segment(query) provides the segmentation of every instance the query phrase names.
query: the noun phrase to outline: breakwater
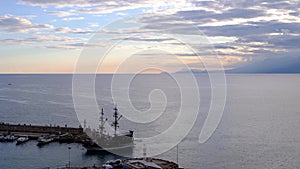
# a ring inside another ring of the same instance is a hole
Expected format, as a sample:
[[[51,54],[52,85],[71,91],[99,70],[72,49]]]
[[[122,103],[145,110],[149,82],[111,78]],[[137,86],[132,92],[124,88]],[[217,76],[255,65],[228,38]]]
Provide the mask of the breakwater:
[[[75,135],[79,135],[84,134],[83,128],[79,127],[80,128],[76,128],[64,126],[65,127],[57,126],[43,126],[23,124],[16,124],[0,123],[0,131],[2,132],[6,132],[11,133],[15,132],[34,133],[54,134],[58,134],[69,133]]]
[[[35,140],[48,135],[51,140],[51,142],[53,141],[71,143],[82,143],[89,142],[90,138],[85,134],[84,129],[80,127],[76,128],[72,127],[68,127],[66,124],[64,127],[58,126],[51,126],[53,125],[46,126],[26,124],[18,124],[0,123],[0,133],[4,136],[9,135],[17,137],[15,138],[22,137],[27,137],[32,140]],[[1,139],[4,140],[6,139]]]

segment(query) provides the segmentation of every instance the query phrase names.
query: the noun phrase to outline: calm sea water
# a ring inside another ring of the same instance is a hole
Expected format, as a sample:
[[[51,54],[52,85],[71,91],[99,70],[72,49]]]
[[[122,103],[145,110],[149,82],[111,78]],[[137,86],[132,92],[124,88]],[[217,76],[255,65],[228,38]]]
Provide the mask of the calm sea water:
[[[300,121],[300,75],[227,75],[227,96],[224,114],[220,125],[210,140],[204,144],[198,144],[198,138],[205,115],[209,107],[211,95],[208,79],[205,75],[197,75],[198,84],[201,96],[200,111],[196,123],[190,133],[179,145],[179,163],[183,168],[226,169],[237,169],[244,168],[249,169],[298,168],[300,164],[300,135],[299,131]],[[25,123],[45,125],[54,124],[58,125],[79,126],[73,104],[72,93],[72,75],[0,75],[0,121],[12,123]],[[68,146],[71,146],[71,164],[79,166],[99,164],[111,159],[122,158],[111,154],[87,155],[81,145],[75,144],[62,144],[54,143],[41,148],[37,147],[33,140],[28,143],[17,147],[14,143],[0,143],[0,168],[6,169],[37,168],[64,166],[68,163]],[[149,101],[149,93],[154,89],[163,90],[168,101],[165,110],[161,117],[154,122],[145,124],[132,123],[125,119],[121,120],[121,128],[129,128],[134,129],[137,137],[153,136],[164,131],[173,123],[179,109],[178,102],[180,95],[176,81],[164,75],[140,75],[132,82],[130,90],[130,99],[137,110],[147,110],[151,105]],[[111,96],[111,75],[98,75],[95,82],[96,86],[96,93],[98,105],[107,111],[107,116],[111,116],[114,101]],[[157,157],[177,161],[175,148]],[[83,94],[79,97],[89,97]],[[136,156],[133,151],[132,156]]]

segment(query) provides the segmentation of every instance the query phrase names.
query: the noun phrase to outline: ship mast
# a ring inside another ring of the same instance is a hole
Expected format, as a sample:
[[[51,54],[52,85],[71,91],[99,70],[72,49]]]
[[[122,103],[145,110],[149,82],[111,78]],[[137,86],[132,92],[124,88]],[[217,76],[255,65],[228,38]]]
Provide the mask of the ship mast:
[[[114,123],[113,121],[112,125],[114,128],[114,134],[116,137],[117,133],[117,129],[119,126],[119,121],[121,117],[122,119],[122,115],[119,116],[117,107],[114,108],[114,113],[113,118],[114,116]]]
[[[87,122],[84,118],[84,129],[86,129]]]
[[[99,127],[100,135],[102,136],[103,135],[105,131],[105,126],[104,128],[105,123],[107,120],[108,119],[104,119],[104,114],[103,107],[100,114],[99,122],[100,121]]]

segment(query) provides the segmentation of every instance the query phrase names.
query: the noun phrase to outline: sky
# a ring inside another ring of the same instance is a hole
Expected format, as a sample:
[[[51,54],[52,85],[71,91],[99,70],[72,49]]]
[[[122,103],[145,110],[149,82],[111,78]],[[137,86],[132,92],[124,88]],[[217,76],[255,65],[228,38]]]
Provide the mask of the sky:
[[[70,1],[48,0],[0,0],[0,73],[71,73],[75,72],[84,73],[141,73],[145,72],[156,73],[166,71],[171,73],[188,69],[205,70],[231,69],[275,59],[280,62],[292,58],[298,59],[300,50],[300,1],[296,0],[185,0],[175,0],[171,2],[160,0],[76,0]]]

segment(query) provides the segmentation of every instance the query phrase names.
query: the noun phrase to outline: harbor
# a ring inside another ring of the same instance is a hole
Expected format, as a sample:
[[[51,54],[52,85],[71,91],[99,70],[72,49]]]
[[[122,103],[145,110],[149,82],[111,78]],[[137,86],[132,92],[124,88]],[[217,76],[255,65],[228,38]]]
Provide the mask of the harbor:
[[[105,130],[104,124],[107,122],[107,118],[104,117],[104,113],[103,108],[100,113],[99,124],[99,129],[95,130],[88,127],[88,128],[85,127],[86,123],[84,125],[84,129],[80,124],[78,128],[72,127],[68,127],[68,125],[62,126],[55,125],[49,124],[51,125],[46,126],[27,124],[18,124],[0,123],[0,141],[5,142],[9,142],[17,140],[20,142],[30,140],[37,140],[39,146],[52,142],[69,143],[80,143],[89,150],[95,151],[99,149],[101,152],[105,146],[105,148],[110,148],[121,147],[125,146],[132,145],[133,141],[133,131],[129,130],[128,132],[124,133],[118,133],[117,130],[119,127],[119,120],[123,117],[119,113],[117,108],[115,106],[113,116],[114,120],[111,125],[114,127],[114,133],[110,136]],[[99,147],[100,143],[103,147]]]
[[[63,127],[54,125],[44,126],[40,126],[28,124],[18,124],[0,123],[0,140],[2,142],[16,142],[16,145],[24,144],[30,140],[36,140],[38,148],[53,142],[66,143],[76,143],[80,144],[85,148],[87,153],[103,154],[104,152],[113,153],[118,150],[125,150],[129,151],[133,149],[134,143],[133,131],[130,130],[125,133],[118,133],[117,129],[119,126],[119,120],[123,117],[118,112],[117,106],[116,108],[115,106],[113,115],[114,119],[111,125],[114,127],[114,135],[109,135],[105,130],[104,124],[107,122],[102,108],[99,119],[99,130],[94,130],[87,128],[80,126],[77,128],[65,126]],[[142,158],[115,159],[111,159],[103,164],[83,167],[77,167],[71,166],[70,159],[71,154],[70,153],[71,147],[68,146],[69,163],[64,167],[57,167],[57,169],[147,169],[177,169],[180,167],[175,163],[170,161],[154,158],[146,157],[146,149],[144,149],[144,157]]]
[[[0,142],[16,142],[16,145],[25,144],[30,140],[37,140],[37,146],[41,147],[44,145],[49,144],[53,142],[64,143],[76,143],[81,144],[84,146],[92,141],[84,131],[84,130],[80,125],[78,128],[74,128],[65,126],[64,127],[56,126],[42,126],[23,124],[18,124],[0,123]],[[138,158],[118,159],[117,160],[113,159],[108,161],[103,164],[95,164],[91,166],[79,167],[71,166],[70,162],[64,167],[57,167],[57,169],[145,169],[143,168],[152,169],[179,169],[179,165],[171,161],[155,158],[146,157],[142,158]],[[95,151],[99,153],[103,151],[101,151]],[[70,152],[71,147],[68,147]]]

